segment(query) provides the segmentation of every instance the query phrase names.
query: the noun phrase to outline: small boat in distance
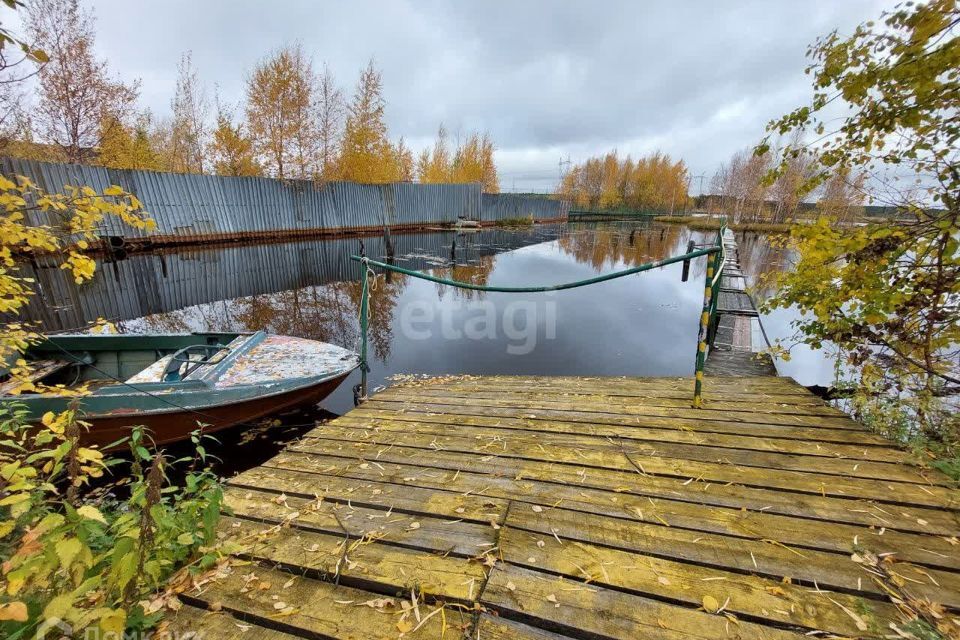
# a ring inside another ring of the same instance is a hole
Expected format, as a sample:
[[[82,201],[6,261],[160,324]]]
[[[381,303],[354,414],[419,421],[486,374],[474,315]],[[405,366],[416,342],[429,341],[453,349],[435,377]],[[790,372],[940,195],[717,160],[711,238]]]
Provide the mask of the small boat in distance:
[[[127,334],[61,334],[45,336],[45,340],[30,347],[24,357],[34,365],[34,382],[71,387],[87,386],[89,393],[79,398],[82,419],[92,425],[82,439],[84,443],[107,446],[127,436],[132,427],[141,425],[148,428],[155,443],[161,445],[185,439],[202,424],[206,434],[298,406],[317,403],[330,394],[360,364],[357,354],[335,345],[301,338],[258,333]],[[25,406],[31,422],[38,422],[47,411],[59,412],[67,408],[72,398],[31,393],[13,394],[17,381],[0,382],[0,406]]]

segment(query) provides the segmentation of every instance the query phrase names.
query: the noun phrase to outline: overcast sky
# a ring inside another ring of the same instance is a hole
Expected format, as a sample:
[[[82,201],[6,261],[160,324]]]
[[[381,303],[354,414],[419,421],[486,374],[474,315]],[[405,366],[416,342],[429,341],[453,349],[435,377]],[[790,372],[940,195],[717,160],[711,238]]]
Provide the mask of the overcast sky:
[[[835,28],[848,33],[857,23],[876,18],[893,0],[709,1],[476,2],[407,0],[393,2],[253,0],[85,0],[97,13],[98,49],[124,79],[141,79],[141,103],[158,114],[168,114],[180,53],[192,49],[195,64],[211,93],[215,84],[224,100],[237,103],[243,99],[245,76],[258,59],[285,43],[300,42],[319,68],[326,61],[347,94],[351,94],[359,71],[371,56],[382,71],[391,138],[403,135],[416,150],[430,144],[440,121],[452,132],[490,131],[496,145],[502,190],[554,189],[561,156],[576,162],[612,148],[635,156],[658,149],[687,161],[693,175],[706,173],[705,187],[720,162],[761,137],[765,123],[810,98],[809,78],[803,73],[807,45]],[[694,179],[691,191],[697,194],[700,182]]]

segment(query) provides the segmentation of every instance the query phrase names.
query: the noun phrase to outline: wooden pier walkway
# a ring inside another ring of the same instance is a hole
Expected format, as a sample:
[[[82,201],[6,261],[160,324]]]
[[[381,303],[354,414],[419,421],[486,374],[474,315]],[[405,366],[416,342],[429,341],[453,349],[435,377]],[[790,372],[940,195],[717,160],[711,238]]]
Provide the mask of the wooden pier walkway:
[[[752,298],[746,290],[746,278],[739,263],[739,251],[733,231],[727,228],[723,238],[726,261],[721,278],[718,298],[716,331],[706,359],[704,371],[706,376],[776,376],[777,372],[771,356],[760,351],[767,348],[759,315]]]
[[[378,393],[362,406],[315,429],[264,465],[232,478],[225,495],[234,515],[223,518],[220,535],[233,544],[234,561],[198,588],[181,594],[185,605],[170,621],[174,632],[197,631],[204,640],[309,638],[366,640],[383,638],[512,639],[690,639],[799,640],[811,637],[894,637],[903,619],[896,603],[928,600],[949,607],[939,612],[947,622],[960,605],[960,497],[946,476],[919,465],[910,455],[825,404],[787,377],[706,377],[704,410],[691,410],[692,378],[454,377],[407,382]]]

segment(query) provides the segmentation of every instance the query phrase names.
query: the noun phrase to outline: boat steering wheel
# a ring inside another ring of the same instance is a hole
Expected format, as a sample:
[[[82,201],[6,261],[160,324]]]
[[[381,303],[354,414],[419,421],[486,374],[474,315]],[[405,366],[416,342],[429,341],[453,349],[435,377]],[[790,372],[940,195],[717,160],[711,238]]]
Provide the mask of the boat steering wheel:
[[[172,355],[163,372],[161,380],[165,382],[176,382],[184,379],[199,367],[215,364],[209,360],[219,352],[230,348],[224,345],[191,345],[180,349]],[[192,359],[193,355],[200,355],[201,359]]]

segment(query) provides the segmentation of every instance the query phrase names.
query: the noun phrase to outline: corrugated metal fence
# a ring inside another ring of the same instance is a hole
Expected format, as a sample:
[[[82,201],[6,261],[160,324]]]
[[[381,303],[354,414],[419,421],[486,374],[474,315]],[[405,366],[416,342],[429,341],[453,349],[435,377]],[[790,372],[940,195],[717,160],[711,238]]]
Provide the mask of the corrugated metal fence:
[[[482,194],[482,211],[481,220],[484,222],[533,218],[536,221],[556,221],[566,219],[570,206],[569,201],[519,194],[500,193],[502,194]]]
[[[116,185],[137,196],[159,227],[150,234],[152,239],[191,240],[248,237],[266,237],[277,234],[333,232],[391,227],[420,227],[441,223],[453,223],[460,219],[481,220],[481,184],[429,184],[397,183],[376,185],[345,182],[320,183],[302,180],[281,180],[253,177],[230,177],[131,170],[114,170],[96,166],[48,163],[11,158],[0,158],[0,171],[5,176],[24,175],[48,192],[63,192],[64,185],[87,185],[97,190]],[[117,219],[108,219],[103,226],[100,235],[132,238],[146,233],[126,227]],[[35,225],[47,222],[40,213],[30,219]]]

